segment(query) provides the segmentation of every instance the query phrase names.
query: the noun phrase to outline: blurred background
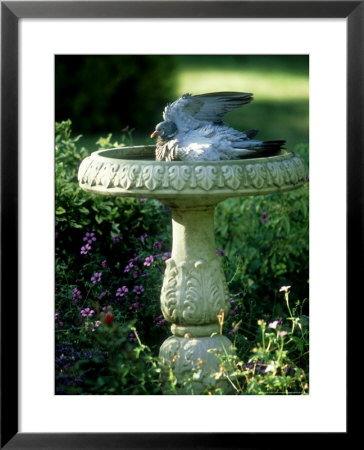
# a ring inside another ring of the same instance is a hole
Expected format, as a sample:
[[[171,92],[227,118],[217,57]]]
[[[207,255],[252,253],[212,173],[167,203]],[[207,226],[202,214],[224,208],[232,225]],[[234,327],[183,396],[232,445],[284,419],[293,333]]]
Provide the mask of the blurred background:
[[[293,149],[299,144],[307,145],[309,138],[309,55],[112,55],[108,56],[88,55],[58,55],[55,60],[55,121],[71,119],[73,132],[84,135],[81,143],[92,150],[99,137],[112,133],[116,141],[122,133],[130,130],[134,145],[155,143],[150,137],[156,123],[162,121],[162,112],[165,105],[185,93],[198,94],[217,91],[238,91],[254,93],[254,102],[226,115],[224,121],[240,131],[253,128],[259,130],[258,137],[267,140],[286,139],[286,148]]]

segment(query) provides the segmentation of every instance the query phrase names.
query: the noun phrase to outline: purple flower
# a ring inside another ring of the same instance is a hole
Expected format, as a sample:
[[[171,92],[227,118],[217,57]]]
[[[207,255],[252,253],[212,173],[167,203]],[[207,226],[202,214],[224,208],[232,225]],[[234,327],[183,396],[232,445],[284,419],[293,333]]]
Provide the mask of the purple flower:
[[[81,291],[76,287],[75,287],[72,292],[72,299],[75,301],[73,302],[77,303],[79,299],[80,301],[82,298]]]
[[[103,298],[107,295],[108,291],[107,290],[102,292],[101,293],[98,298],[99,300],[103,300],[101,299]]]
[[[86,245],[81,247],[81,249],[80,253],[85,255],[91,250],[91,246],[88,242]]]
[[[125,286],[121,286],[123,287],[118,288],[116,292],[116,296],[122,297],[126,295],[129,291],[127,287]]]
[[[254,365],[251,363],[246,363],[248,364],[244,364],[243,367],[244,370],[250,370],[254,369]]]
[[[149,256],[145,258],[144,266],[148,266],[147,267],[151,266],[152,262],[153,264],[154,258],[152,255]]]
[[[140,303],[138,302],[134,302],[134,304],[133,302],[129,308],[129,310],[136,309],[138,309],[140,305]]]
[[[138,271],[133,271],[132,275],[135,280],[138,276]]]
[[[262,218],[260,219],[260,223],[263,224],[269,221],[270,220],[267,216],[267,212],[263,211],[262,214]]]
[[[95,311],[89,308],[84,308],[86,309],[81,310],[81,312],[80,312],[83,318],[84,317],[92,317],[94,315]]]
[[[96,241],[95,233],[91,232],[87,232],[84,237],[83,240],[84,242],[85,240],[88,244],[92,244],[95,240]]]
[[[162,257],[162,260],[166,260],[170,258],[171,256],[171,252],[165,252]]]
[[[218,248],[217,250],[216,248],[216,254],[217,256],[221,256],[227,253],[226,252],[226,251],[222,249]]]
[[[120,236],[116,235],[115,234],[112,238],[112,242],[115,243],[119,243],[121,240]]]
[[[162,242],[154,242],[153,245],[153,250],[156,250],[157,251],[162,249]]]
[[[125,273],[131,272],[130,271],[133,266],[133,262],[129,262],[129,264],[125,267],[124,272]]]
[[[101,263],[101,266],[104,268],[108,267],[107,266],[107,260],[103,260]]]
[[[142,198],[144,197],[140,198],[140,202],[143,203],[141,202],[146,202],[147,200],[147,198]]]
[[[230,313],[228,314],[232,315],[236,315],[238,311],[238,306],[236,306],[228,312]]]
[[[141,242],[144,242],[148,236],[147,232],[146,234],[145,232],[144,234],[139,237],[141,238],[139,238]]]
[[[97,282],[101,281],[102,273],[100,272],[95,272],[93,276],[91,278],[92,283],[95,284]]]
[[[138,285],[134,287],[133,291],[136,295],[140,295],[143,291],[144,293],[144,287],[142,285]]]
[[[164,324],[165,322],[166,324],[166,320],[163,317],[163,315],[160,315],[154,319],[154,321],[156,324],[156,326],[160,326]]]
[[[129,336],[128,340],[131,342],[137,342],[137,340],[134,333],[130,333]]]

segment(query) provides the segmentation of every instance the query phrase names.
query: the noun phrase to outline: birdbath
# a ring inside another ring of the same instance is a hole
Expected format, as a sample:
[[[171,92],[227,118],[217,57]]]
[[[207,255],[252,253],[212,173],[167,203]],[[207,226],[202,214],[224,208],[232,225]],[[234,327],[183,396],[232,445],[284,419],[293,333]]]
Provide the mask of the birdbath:
[[[236,160],[192,162],[176,161],[168,162],[154,160],[155,146],[136,146],[96,151],[82,161],[77,175],[81,189],[97,194],[132,197],[155,198],[169,206],[172,212],[173,241],[171,258],[167,260],[161,294],[161,309],[164,317],[171,325],[171,336],[165,340],[160,349],[163,372],[167,374],[172,370],[180,386],[186,378],[198,370],[199,376],[194,385],[194,392],[198,393],[208,385],[219,383],[211,376],[219,370],[219,353],[234,354],[233,346],[230,340],[221,334],[220,322],[229,314],[229,295],[226,281],[220,261],[216,254],[214,231],[214,209],[218,203],[230,197],[258,195],[288,191],[299,188],[306,181],[306,170],[302,159],[294,153],[282,150],[274,156],[250,158]],[[230,390],[225,386],[226,394]]]

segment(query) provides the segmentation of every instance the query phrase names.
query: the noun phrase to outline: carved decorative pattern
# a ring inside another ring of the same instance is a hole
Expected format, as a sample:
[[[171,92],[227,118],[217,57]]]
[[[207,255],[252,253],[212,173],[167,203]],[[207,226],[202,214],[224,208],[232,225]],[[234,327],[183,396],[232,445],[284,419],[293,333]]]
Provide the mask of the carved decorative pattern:
[[[162,312],[165,318],[170,322],[180,325],[203,325],[217,322],[217,314],[224,308],[226,315],[229,310],[228,291],[224,275],[219,260],[215,259],[208,261],[200,260],[188,262],[182,262],[177,265],[173,259],[169,259],[167,263],[161,295]]]
[[[209,338],[185,338],[173,336],[167,339],[161,346],[159,355],[161,359],[162,377],[169,379],[171,369],[177,378],[177,389],[181,394],[189,392],[184,392],[183,384],[184,378],[190,378],[194,372],[198,374],[193,385],[194,393],[198,394],[207,386],[215,385],[222,388],[226,394],[232,392],[230,383],[225,379],[216,380],[213,374],[219,372],[221,361],[218,357],[226,353],[233,355],[234,351],[231,341],[226,336],[217,336]]]
[[[134,191],[157,193],[167,190],[179,192],[189,190],[197,190],[209,192],[217,192],[221,190],[233,192],[246,190],[250,192],[269,189],[274,190],[294,187],[304,182],[306,178],[306,171],[305,166],[301,158],[293,153],[289,153],[275,157],[246,160],[240,160],[232,162],[178,163],[171,163],[151,161],[131,161],[102,157],[96,152],[81,162],[78,177],[81,186],[86,189],[98,188],[111,189],[117,188],[129,191]]]

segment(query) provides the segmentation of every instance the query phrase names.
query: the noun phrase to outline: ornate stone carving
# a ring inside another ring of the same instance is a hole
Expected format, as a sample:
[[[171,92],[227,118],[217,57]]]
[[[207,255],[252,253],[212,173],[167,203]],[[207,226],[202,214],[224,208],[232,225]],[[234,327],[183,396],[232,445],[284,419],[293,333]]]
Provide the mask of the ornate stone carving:
[[[219,357],[225,353],[234,354],[234,350],[233,345],[227,337],[218,335],[213,337],[193,338],[187,338],[172,336],[165,340],[160,349],[160,354],[162,365],[163,376],[168,378],[171,369],[178,380],[177,390],[181,393],[192,393],[187,390],[192,387],[194,394],[198,394],[205,388],[210,386],[215,388],[220,387],[223,389],[225,394],[232,392],[233,388],[225,378],[221,369]],[[191,379],[194,373],[198,375],[195,380],[188,386],[183,386],[183,382],[187,378]]]
[[[227,315],[229,310],[228,291],[224,274],[217,258],[209,261],[200,260],[190,261],[184,261],[178,264],[171,258],[167,262],[163,285],[161,295],[162,312],[166,320],[175,324],[184,326],[191,325],[204,325],[217,323],[217,315],[222,308]],[[193,327],[191,327],[191,332],[193,336]],[[186,333],[190,330],[185,327]]]
[[[78,177],[80,185],[87,190],[100,190],[100,188],[116,190],[126,190],[133,194],[143,195],[146,193],[166,195],[167,192],[188,192],[193,191],[196,195],[199,191],[208,193],[212,195],[221,191],[227,196],[242,195],[249,195],[263,191],[287,190],[297,187],[306,180],[306,171],[303,161],[295,154],[286,152],[279,155],[265,158],[245,159],[230,161],[202,162],[198,163],[126,160],[103,157],[103,152],[111,152],[102,150],[94,153],[83,161],[79,169]]]

